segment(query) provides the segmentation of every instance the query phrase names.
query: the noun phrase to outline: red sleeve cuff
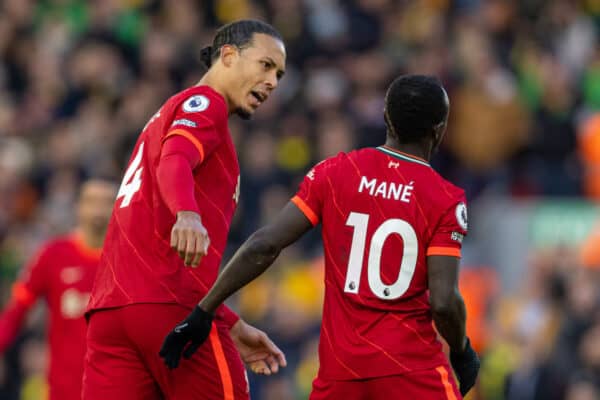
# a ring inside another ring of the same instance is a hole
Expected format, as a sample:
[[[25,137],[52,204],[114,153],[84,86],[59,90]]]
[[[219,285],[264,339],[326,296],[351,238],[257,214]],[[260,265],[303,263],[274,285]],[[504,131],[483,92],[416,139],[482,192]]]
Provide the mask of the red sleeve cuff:
[[[319,222],[319,218],[315,212],[307,205],[305,201],[298,196],[296,194],[291,200],[292,204],[293,202],[307,218],[312,224],[314,226],[316,226]]]
[[[230,329],[239,321],[240,317],[228,307],[224,303],[218,309],[216,314],[217,318],[224,322],[229,329]]]

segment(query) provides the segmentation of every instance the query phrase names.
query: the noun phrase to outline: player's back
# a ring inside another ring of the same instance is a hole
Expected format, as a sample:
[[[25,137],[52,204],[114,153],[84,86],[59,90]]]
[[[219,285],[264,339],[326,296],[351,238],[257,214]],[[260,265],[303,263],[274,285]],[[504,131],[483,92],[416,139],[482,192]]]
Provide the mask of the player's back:
[[[466,232],[466,210],[463,191],[444,180],[424,160],[384,147],[358,150],[347,154],[343,153],[318,165],[306,178],[321,182],[314,188],[322,195],[321,220],[326,262],[326,290],[320,348],[320,376],[326,379],[353,379],[400,374],[419,369],[435,368],[444,362],[441,346],[433,327],[428,296],[427,255],[445,255],[460,256],[461,241]]]

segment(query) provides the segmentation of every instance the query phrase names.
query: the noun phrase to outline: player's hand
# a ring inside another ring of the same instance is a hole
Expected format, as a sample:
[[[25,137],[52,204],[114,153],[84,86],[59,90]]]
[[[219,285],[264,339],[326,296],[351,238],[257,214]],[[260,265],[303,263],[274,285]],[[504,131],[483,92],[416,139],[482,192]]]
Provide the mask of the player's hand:
[[[177,220],[172,229],[171,234],[171,248],[177,251],[186,266],[197,266],[200,262],[203,256],[207,254],[210,241],[206,230],[201,221],[200,215],[192,211],[181,211],[177,213]]]
[[[159,354],[164,360],[167,367],[171,369],[177,368],[182,354],[185,359],[189,359],[206,340],[208,337],[211,329],[214,316],[204,311],[200,307],[196,306],[194,310],[189,314],[187,318],[177,325],[166,337],[160,350]]]
[[[450,351],[450,358],[451,364],[457,376],[459,383],[461,395],[465,396],[474,385],[480,368],[480,361],[478,356],[472,347],[468,338],[467,339],[465,349],[461,352]]]
[[[287,364],[284,354],[270,339],[264,332],[251,326],[240,319],[230,330],[230,334],[239,352],[242,359],[254,373],[268,375],[278,372],[280,367],[285,367]]]

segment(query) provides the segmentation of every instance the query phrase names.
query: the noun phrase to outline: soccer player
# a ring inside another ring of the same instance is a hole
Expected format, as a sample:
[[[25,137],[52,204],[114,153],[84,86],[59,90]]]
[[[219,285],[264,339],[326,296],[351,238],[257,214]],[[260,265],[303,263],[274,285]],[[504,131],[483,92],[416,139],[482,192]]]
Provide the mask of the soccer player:
[[[319,351],[320,368],[310,399],[451,399],[460,399],[474,384],[480,363],[465,334],[465,307],[457,286],[461,242],[467,232],[467,215],[464,191],[446,181],[432,169],[428,161],[442,140],[448,118],[449,104],[446,92],[435,78],[423,76],[401,76],[392,83],[386,94],[384,115],[387,128],[386,145],[339,154],[317,165],[306,176],[297,193],[272,223],[253,234],[228,263],[212,288],[191,314],[166,337],[162,350],[166,364],[176,365],[184,346],[187,356],[212,333],[210,324],[217,306],[230,295],[266,270],[274,261],[282,249],[294,242],[314,226],[321,223],[326,262],[325,279],[325,299]],[[460,383],[460,392],[454,380],[432,322],[449,344],[451,351],[450,360]]]
[[[217,32],[212,45],[202,50],[202,58],[209,68],[198,84],[172,96],[148,122],[138,139],[118,193],[108,230],[105,246],[89,304],[88,346],[83,384],[83,399],[92,399],[248,399],[248,387],[244,366],[240,357],[252,367],[270,373],[285,365],[285,357],[263,332],[248,325],[226,307],[217,308],[210,344],[176,370],[166,368],[158,354],[163,339],[173,325],[187,315],[213,284],[217,276],[232,217],[238,201],[240,180],[237,156],[228,128],[228,116],[234,114],[248,119],[277,86],[284,73],[286,54],[280,34],[269,25],[259,21],[243,20],[223,26]]]
[[[12,296],[0,317],[0,356],[13,343],[30,309],[40,297],[45,299],[49,312],[49,322],[48,335],[50,358],[48,377],[50,400],[79,400],[81,396],[81,379],[83,375],[83,363],[85,352],[86,323],[84,313],[89,297],[100,258],[101,249],[117,189],[115,183],[102,179],[92,179],[82,184],[77,205],[77,226],[71,234],[50,240],[27,265],[18,281],[13,285]]]

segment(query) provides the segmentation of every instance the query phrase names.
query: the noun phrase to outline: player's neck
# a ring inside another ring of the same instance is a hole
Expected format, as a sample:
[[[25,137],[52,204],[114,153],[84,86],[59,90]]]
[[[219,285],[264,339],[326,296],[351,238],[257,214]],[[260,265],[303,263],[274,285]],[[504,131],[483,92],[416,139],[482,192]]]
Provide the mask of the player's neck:
[[[226,91],[223,85],[220,81],[215,75],[214,71],[209,70],[200,80],[195,86],[205,85],[210,87],[224,98],[227,105],[228,111],[232,109],[230,101],[226,95]]]
[[[387,147],[398,150],[404,153],[429,161],[431,156],[430,152],[423,148],[422,144],[412,143],[400,143],[396,140],[388,137],[386,140],[385,145]]]
[[[79,237],[84,245],[89,248],[94,249],[98,249],[102,248],[104,239],[104,234],[98,234],[82,228],[77,228],[76,233]]]

